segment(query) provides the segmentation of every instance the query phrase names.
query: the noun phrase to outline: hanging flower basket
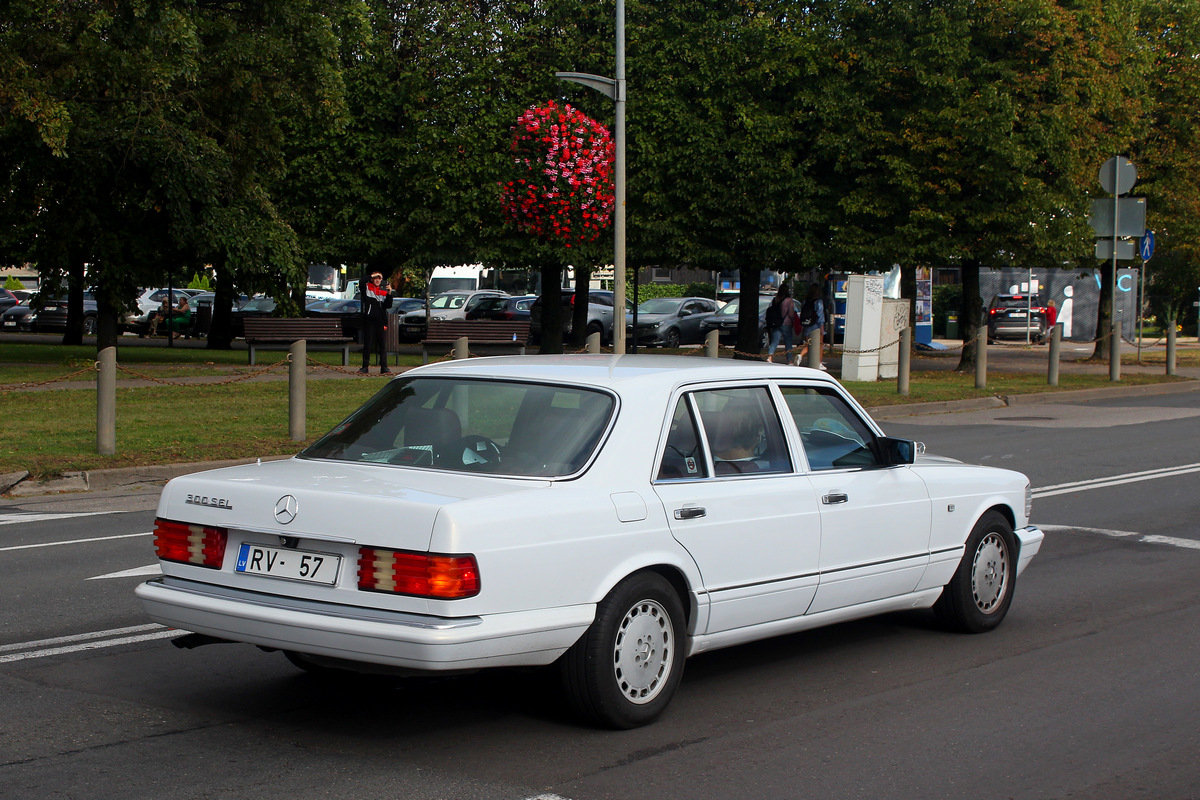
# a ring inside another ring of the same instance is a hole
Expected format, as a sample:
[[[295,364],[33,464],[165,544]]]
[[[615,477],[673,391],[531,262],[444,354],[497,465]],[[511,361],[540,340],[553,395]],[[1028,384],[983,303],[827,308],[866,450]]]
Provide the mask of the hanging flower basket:
[[[596,240],[611,223],[615,199],[613,180],[615,145],[606,127],[569,105],[560,106],[552,102],[532,107],[519,116],[514,126],[511,147],[516,175],[512,181],[500,184],[502,210],[518,229],[543,239],[560,241],[567,247]]]

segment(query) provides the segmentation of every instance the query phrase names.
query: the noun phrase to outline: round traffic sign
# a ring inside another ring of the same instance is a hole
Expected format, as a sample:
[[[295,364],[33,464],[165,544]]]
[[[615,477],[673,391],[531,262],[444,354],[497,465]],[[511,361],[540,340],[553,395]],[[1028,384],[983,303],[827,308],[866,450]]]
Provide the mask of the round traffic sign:
[[[1099,170],[1099,182],[1103,189],[1110,194],[1121,195],[1129,191],[1137,181],[1137,171],[1134,163],[1124,156],[1114,156],[1106,161]]]

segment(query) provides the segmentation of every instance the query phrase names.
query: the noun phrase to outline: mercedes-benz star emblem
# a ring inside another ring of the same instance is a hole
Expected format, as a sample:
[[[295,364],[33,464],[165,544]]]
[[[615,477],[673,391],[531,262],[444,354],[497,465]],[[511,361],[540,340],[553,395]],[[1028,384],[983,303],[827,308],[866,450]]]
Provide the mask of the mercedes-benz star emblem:
[[[275,519],[281,524],[285,525],[290,523],[295,519],[298,509],[298,502],[294,496],[290,495],[285,495],[279,499],[275,505],[274,512]]]

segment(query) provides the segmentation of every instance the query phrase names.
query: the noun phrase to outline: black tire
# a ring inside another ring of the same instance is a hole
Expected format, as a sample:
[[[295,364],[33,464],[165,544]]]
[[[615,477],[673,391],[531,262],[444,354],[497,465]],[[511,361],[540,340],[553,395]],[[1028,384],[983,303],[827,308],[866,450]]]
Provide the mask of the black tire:
[[[83,335],[95,335],[97,326],[97,320],[95,316],[85,316],[83,320],[82,329]]]
[[[969,633],[979,633],[993,630],[1003,621],[1010,606],[1015,588],[1017,555],[1016,543],[1012,528],[1006,517],[995,511],[989,511],[978,520],[967,540],[963,557],[953,577],[934,606],[937,616],[948,628]]]
[[[674,349],[680,348],[681,338],[679,330],[671,327],[666,333],[665,338],[664,347]]]
[[[651,723],[660,716],[670,702],[681,680],[684,664],[684,614],[681,600],[670,583],[657,573],[645,572],[630,576],[616,586],[598,606],[595,620],[588,630],[562,658],[560,664],[564,688],[571,704],[582,717],[596,724],[618,729],[629,729]]]

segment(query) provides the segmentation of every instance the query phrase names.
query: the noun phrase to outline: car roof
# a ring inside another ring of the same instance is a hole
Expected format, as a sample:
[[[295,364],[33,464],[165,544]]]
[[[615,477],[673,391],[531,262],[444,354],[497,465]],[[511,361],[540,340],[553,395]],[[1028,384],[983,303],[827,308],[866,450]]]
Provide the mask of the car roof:
[[[571,354],[485,357],[440,362],[408,370],[406,376],[478,378],[497,378],[590,385],[599,388],[619,389],[637,385],[638,391],[657,387],[666,393],[682,383],[736,380],[761,380],[785,378],[801,378],[833,384],[834,380],[825,371],[750,360],[701,358],[688,356],[656,355]]]

